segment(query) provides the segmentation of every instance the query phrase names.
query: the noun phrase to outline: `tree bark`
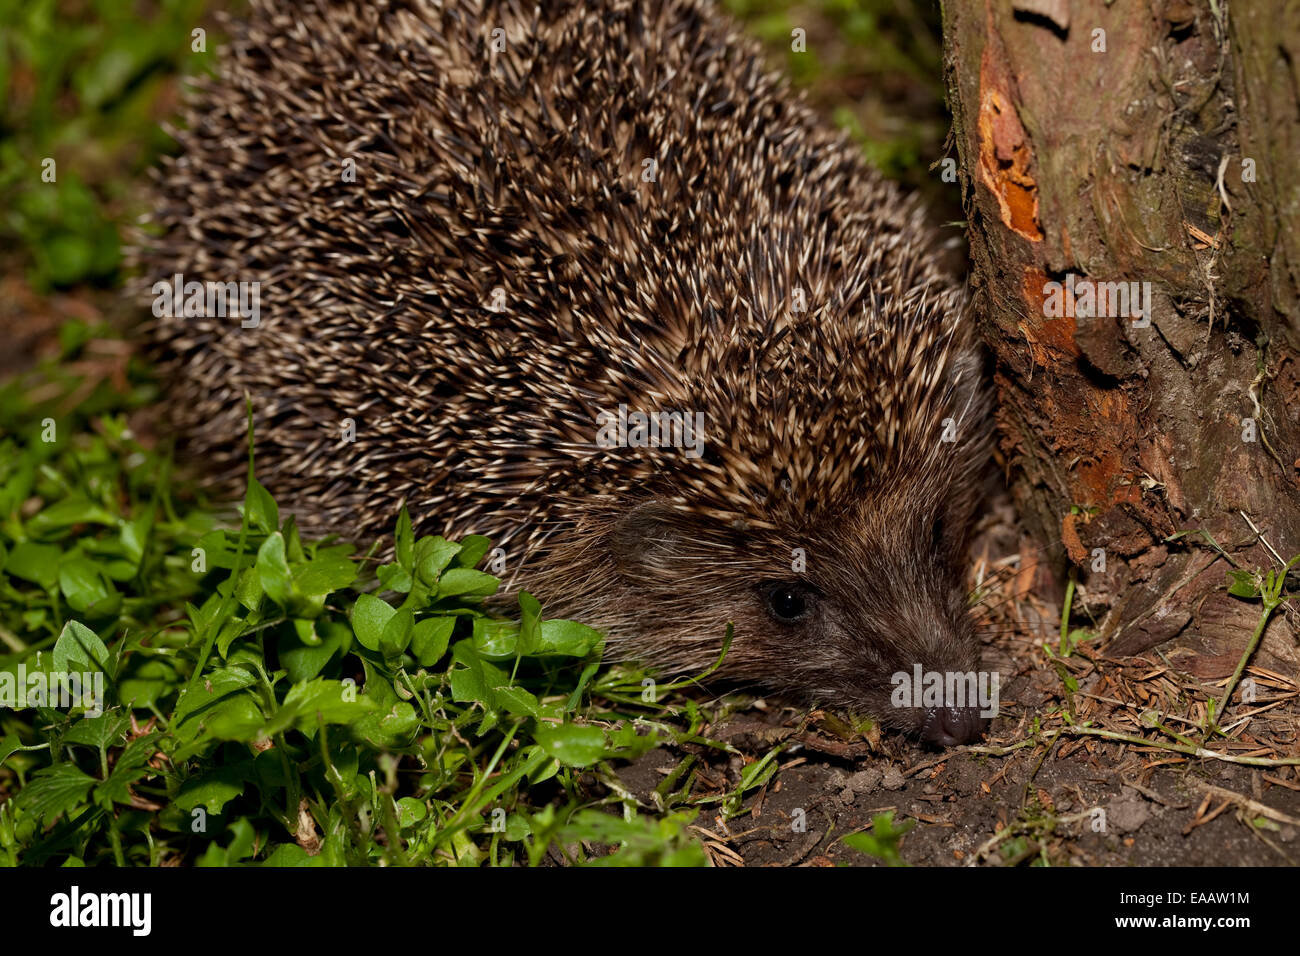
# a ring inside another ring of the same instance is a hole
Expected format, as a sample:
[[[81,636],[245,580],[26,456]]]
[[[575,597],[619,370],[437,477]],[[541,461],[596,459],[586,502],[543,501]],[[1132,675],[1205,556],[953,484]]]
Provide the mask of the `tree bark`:
[[[944,6],[945,61],[972,256],[972,287],[983,334],[994,355],[1000,449],[1023,520],[1041,540],[1058,573],[1077,576],[1076,616],[1095,622],[1108,653],[1127,656],[1159,645],[1175,664],[1207,679],[1231,673],[1261,620],[1262,602],[1230,595],[1228,571],[1275,572],[1300,552],[1300,5],[1259,0],[1128,0],[1111,4],[1070,0],[947,0]],[[1300,658],[1296,607],[1285,602],[1271,618],[1254,663],[1293,674]],[[1089,313],[1088,284],[1115,281],[1149,289],[1149,326],[1114,294]]]

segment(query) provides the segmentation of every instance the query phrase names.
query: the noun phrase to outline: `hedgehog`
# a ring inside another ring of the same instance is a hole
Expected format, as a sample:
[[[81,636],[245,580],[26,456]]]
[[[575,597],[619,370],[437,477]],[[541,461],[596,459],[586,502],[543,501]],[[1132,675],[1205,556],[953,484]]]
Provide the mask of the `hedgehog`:
[[[380,536],[405,504],[419,533],[489,535],[506,556],[505,594],[527,589],[554,615],[582,620],[604,632],[610,659],[637,660],[667,674],[698,672],[718,659],[729,626],[734,634],[719,674],[737,684],[863,714],[942,746],[974,740],[987,723],[970,703],[898,702],[898,675],[972,673],[980,657],[962,583],[989,431],[981,360],[961,283],[941,268],[940,246],[919,204],[865,163],[859,150],[764,65],[763,50],[703,0],[306,0],[290,6],[255,0],[245,17],[224,22],[229,36],[216,71],[189,90],[175,154],[154,175],[149,230],[136,255],[145,283],[255,290],[255,317],[219,307],[157,308],[145,329],[168,389],[168,418],[209,479],[237,477],[244,459],[246,396],[253,406],[258,476],[306,533]]]

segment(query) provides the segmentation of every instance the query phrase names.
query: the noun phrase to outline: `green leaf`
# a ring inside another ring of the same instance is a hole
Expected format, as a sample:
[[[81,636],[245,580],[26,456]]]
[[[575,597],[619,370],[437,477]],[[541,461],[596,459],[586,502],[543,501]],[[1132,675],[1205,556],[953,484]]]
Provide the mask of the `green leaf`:
[[[122,95],[133,75],[145,65],[129,44],[126,37],[117,38],[75,72],[75,86],[83,103],[91,109],[98,110]]]
[[[69,605],[76,613],[99,618],[116,615],[121,605],[121,596],[95,563],[83,557],[74,557],[62,562],[59,571],[59,581],[60,589]]]
[[[286,557],[285,540],[282,534],[277,531],[268,536],[259,549],[255,565],[262,589],[275,602],[282,607],[287,607],[293,596],[293,586],[290,572]]]
[[[149,760],[158,752],[158,735],[150,733],[133,739],[120,751],[108,779],[98,786],[95,794],[97,801],[106,801],[132,805],[136,800],[130,788],[137,780],[156,773],[149,765]]]
[[[628,819],[595,809],[578,810],[552,837],[562,843],[588,842],[619,846],[615,852],[590,861],[587,865],[605,867],[609,866],[704,867],[708,862],[703,849],[687,828],[696,816],[696,811],[677,811],[662,817],[638,816]],[[535,823],[544,825],[545,817],[541,813],[533,818]],[[537,849],[543,853],[546,846],[543,842]]]
[[[206,567],[209,571],[216,568],[231,570],[235,567],[235,549],[231,547],[227,537],[227,533],[223,530],[214,530],[205,534],[196,541],[193,547],[204,550]]]
[[[225,698],[200,716],[199,720],[207,735],[217,739],[250,742],[257,739],[257,733],[266,720],[255,696],[250,691],[242,691]]]
[[[381,565],[377,570],[377,577],[385,589],[400,593],[407,593],[412,589],[414,581],[410,572],[397,563]]]
[[[491,547],[491,540],[485,536],[477,535],[469,535],[461,539],[459,552],[456,556],[456,564],[461,568],[475,568]]]
[[[50,275],[51,281],[56,285],[68,285],[87,277],[90,272],[94,257],[94,248],[91,241],[74,233],[56,233],[48,238],[42,249],[41,258]]]
[[[443,573],[438,582],[438,599],[456,596],[488,596],[496,593],[500,583],[497,578],[489,574],[468,568],[451,568]]]
[[[217,669],[208,673],[201,685],[192,692],[185,691],[178,700],[172,720],[172,730],[183,736],[186,724],[198,725],[197,718],[206,713],[226,698],[256,683],[256,676],[241,667],[230,666]],[[188,732],[191,738],[195,730]]]
[[[507,684],[506,673],[482,659],[476,650],[474,638],[458,642],[453,648],[453,661],[464,666],[451,670],[450,678],[453,700],[457,702],[482,702],[490,711],[496,708],[494,688]],[[480,630],[482,619],[475,621],[475,631]]]
[[[606,741],[604,732],[600,727],[570,724],[546,725],[538,728],[535,735],[536,742],[549,754],[565,765],[577,767],[589,766],[604,757],[606,752]]]
[[[138,566],[143,557],[152,524],[152,514],[146,514],[135,520],[122,523],[119,532],[119,541],[133,569]],[[133,570],[131,576],[135,576]]]
[[[400,828],[406,828],[410,827],[426,818],[428,810],[424,802],[413,797],[403,797],[396,801],[398,823]]]
[[[97,748],[109,748],[123,745],[127,731],[130,725],[130,716],[120,709],[116,708],[97,717],[86,717],[76,722],[64,738],[65,743],[84,745]]]
[[[447,540],[439,536],[421,538],[415,545],[415,557],[416,575],[425,584],[431,587],[436,584],[441,574],[461,549],[461,545]]]
[[[332,658],[344,655],[351,646],[353,632],[342,622],[330,620],[316,622],[317,643],[313,645],[304,643],[300,634],[283,634],[279,640],[278,649],[280,663],[288,673],[290,680],[295,683],[307,681],[318,676]],[[296,631],[299,624],[312,625],[310,621],[294,621]]]
[[[93,524],[116,526],[119,522],[118,518],[80,494],[75,494],[44,509],[33,517],[28,523],[28,528],[34,535],[41,535],[51,530],[81,524]]]
[[[380,636],[379,649],[385,658],[395,658],[404,652],[411,642],[414,621],[412,610],[397,610],[386,624]]]
[[[147,656],[138,652],[126,657],[126,667],[117,684],[118,699],[124,706],[145,709],[153,708],[180,685],[181,677],[172,660],[161,655]]]
[[[295,572],[294,581],[299,592],[305,595],[323,595],[348,587],[356,579],[358,571],[357,564],[341,554],[332,553],[318,556],[305,564]]]
[[[275,501],[266,489],[255,478],[249,485],[245,500],[245,515],[251,527],[269,533],[279,531],[279,513]]]
[[[295,619],[291,621],[295,635],[303,644],[309,647],[319,647],[323,642],[316,629],[317,623],[324,624],[328,622],[309,619]]]
[[[295,517],[291,515],[286,521],[282,530],[286,543],[286,552],[289,563],[293,565],[300,565],[306,561],[306,555],[303,548]],[[333,556],[332,552],[329,556]]]
[[[252,856],[257,842],[257,835],[251,823],[246,818],[240,818],[231,823],[227,829],[234,835],[229,846],[223,849],[215,841],[209,845],[198,862],[197,866],[227,866],[236,864]]]
[[[209,813],[215,815],[220,814],[225,804],[243,793],[247,779],[238,766],[223,766],[214,769],[198,777],[191,778],[183,784],[174,801],[178,808],[187,813],[201,806]]]
[[[355,733],[373,746],[382,749],[402,749],[410,745],[419,727],[419,717],[414,707],[405,701],[396,701],[380,711],[368,714],[351,723]],[[370,686],[368,682],[367,687],[368,697]]]
[[[415,624],[411,632],[410,650],[422,667],[430,667],[443,657],[446,651],[456,623],[456,617],[436,617],[423,620]]]
[[[1248,599],[1258,598],[1260,594],[1257,575],[1248,571],[1238,569],[1227,572],[1229,583],[1228,592],[1235,596]]]
[[[383,600],[367,594],[362,594],[357,599],[352,610],[352,627],[359,643],[368,650],[379,652],[385,628],[397,612]]]
[[[267,868],[300,867],[321,867],[327,865],[327,861],[320,856],[311,856],[297,844],[287,843],[276,847],[260,865]]]
[[[256,611],[260,608],[264,592],[260,575],[255,567],[245,567],[240,573],[235,590],[235,595],[240,604],[250,611]]]
[[[532,655],[540,640],[541,605],[530,593],[521,590],[517,596],[517,602],[520,608],[521,616],[519,634],[519,653],[523,656]]]
[[[363,695],[357,695],[355,685],[346,685],[337,680],[317,679],[291,688],[279,710],[262,730],[262,736],[269,737],[291,727],[309,733],[316,730],[319,722],[327,724],[349,724],[376,708],[374,702]]]
[[[22,746],[21,742],[16,734],[11,733],[0,740],[0,766],[3,766],[5,760],[14,753],[19,751]]]
[[[238,617],[232,617],[225,620],[219,630],[215,645],[220,655],[224,658],[229,657],[229,648],[242,634],[246,623]]]
[[[899,851],[899,844],[902,837],[915,826],[916,820],[909,820],[896,827],[893,820],[893,810],[874,815],[870,830],[851,834],[843,838],[843,842],[849,847],[878,858],[891,866],[907,866]]]
[[[585,625],[573,621],[557,620],[550,620],[541,622],[536,644],[532,654],[536,656],[556,655],[584,657],[600,644],[603,639],[599,632]]]
[[[515,657],[519,647],[519,639],[520,627],[518,623],[508,620],[482,620],[475,623],[474,634],[475,647],[482,657],[492,660],[503,660]]]
[[[391,679],[372,661],[363,657],[362,662],[364,673],[364,691],[367,697],[374,701],[381,709],[385,709],[400,700],[393,687]]]
[[[69,813],[84,803],[96,780],[70,762],[61,762],[37,771],[32,774],[26,786],[19,793],[18,799],[41,823],[49,823],[61,815]]]
[[[62,553],[57,546],[24,541],[14,546],[6,563],[6,574],[37,584],[47,590],[53,588],[59,579],[59,564]]]
[[[106,646],[95,632],[79,622],[70,620],[63,629],[53,648],[54,670],[69,673],[75,671],[80,673],[101,670],[111,677],[113,673],[111,656]]]
[[[510,713],[526,717],[539,718],[544,715],[542,705],[535,695],[520,686],[497,686],[494,691],[498,707]]]

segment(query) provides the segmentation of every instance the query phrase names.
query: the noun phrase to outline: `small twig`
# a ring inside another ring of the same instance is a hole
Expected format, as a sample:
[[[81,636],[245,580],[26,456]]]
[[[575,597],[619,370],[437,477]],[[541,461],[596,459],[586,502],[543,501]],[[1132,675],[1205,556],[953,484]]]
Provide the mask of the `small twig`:
[[[1266,758],[1236,756],[1206,749],[1201,746],[1195,746],[1156,741],[1134,735],[1120,733],[1099,728],[1068,726],[1062,732],[1088,736],[1094,736],[1138,746],[1159,749],[1195,757],[1219,760],[1230,763],[1257,766],[1277,767],[1282,766],[1300,766],[1300,757]]]
[[[1209,795],[1225,800],[1253,813],[1280,822],[1300,826],[1300,818],[1294,817],[1230,790],[1213,785],[1196,779],[1195,784]]]
[[[1245,512],[1239,510],[1239,513],[1251,529],[1277,561],[1279,566],[1286,567],[1286,563],[1264,536]]]
[[[1056,732],[1043,750],[1025,782],[1021,803],[1023,807],[1027,802],[1033,781],[1047,758],[1056,747],[1064,727]]]

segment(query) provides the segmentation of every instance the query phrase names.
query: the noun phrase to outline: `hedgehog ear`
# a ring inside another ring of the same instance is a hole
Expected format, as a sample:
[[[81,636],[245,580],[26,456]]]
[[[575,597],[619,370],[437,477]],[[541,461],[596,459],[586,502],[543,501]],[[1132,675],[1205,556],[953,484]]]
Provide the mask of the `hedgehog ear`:
[[[680,554],[683,541],[682,531],[682,515],[664,501],[652,499],[636,506],[617,521],[607,535],[607,544],[618,569],[629,576],[643,580],[650,575],[658,577],[668,573],[672,566],[674,557]]]

